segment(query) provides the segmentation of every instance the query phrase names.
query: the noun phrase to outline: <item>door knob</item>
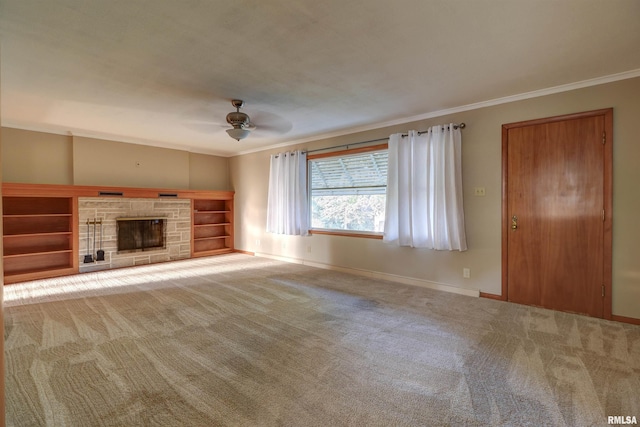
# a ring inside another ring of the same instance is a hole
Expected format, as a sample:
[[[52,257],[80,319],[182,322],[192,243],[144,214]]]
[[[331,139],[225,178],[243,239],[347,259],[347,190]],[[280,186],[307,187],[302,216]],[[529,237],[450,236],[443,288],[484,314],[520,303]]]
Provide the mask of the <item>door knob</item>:
[[[517,223],[518,219],[516,215],[513,215],[512,218],[511,228],[514,232],[518,227],[518,225]]]

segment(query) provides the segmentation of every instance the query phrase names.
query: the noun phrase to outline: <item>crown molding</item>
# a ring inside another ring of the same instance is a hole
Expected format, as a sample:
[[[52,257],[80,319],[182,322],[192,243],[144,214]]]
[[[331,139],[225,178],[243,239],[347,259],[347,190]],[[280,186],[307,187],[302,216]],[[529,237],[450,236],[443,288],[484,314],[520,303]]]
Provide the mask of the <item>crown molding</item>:
[[[480,102],[465,105],[431,112],[405,118],[388,121],[375,124],[351,128],[333,132],[325,133],[311,137],[287,142],[250,150],[240,152],[235,155],[242,155],[300,144],[367,131],[399,125],[472,110],[473,110],[555,94],[598,85],[629,79],[640,77],[640,69],[636,69],[624,72],[542,89]]]

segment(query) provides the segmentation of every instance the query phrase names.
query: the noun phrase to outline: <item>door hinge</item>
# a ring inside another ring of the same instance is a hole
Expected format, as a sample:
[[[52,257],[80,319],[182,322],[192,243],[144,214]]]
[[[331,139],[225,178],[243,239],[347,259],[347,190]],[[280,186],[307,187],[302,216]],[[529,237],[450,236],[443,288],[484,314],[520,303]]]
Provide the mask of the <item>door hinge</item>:
[[[603,283],[602,288],[602,297],[606,296],[605,295],[605,286]]]
[[[602,213],[602,220],[605,221],[605,211],[603,208]]]
[[[603,131],[602,138],[602,143],[603,145],[606,144],[606,131]]]

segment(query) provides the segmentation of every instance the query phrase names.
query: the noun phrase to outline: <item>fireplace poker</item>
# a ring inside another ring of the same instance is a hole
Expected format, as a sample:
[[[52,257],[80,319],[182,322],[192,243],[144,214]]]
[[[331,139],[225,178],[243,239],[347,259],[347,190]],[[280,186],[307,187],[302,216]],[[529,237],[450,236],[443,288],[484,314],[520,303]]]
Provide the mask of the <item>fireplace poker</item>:
[[[89,228],[90,222],[88,218],[86,223],[87,225],[87,252],[89,251],[90,235],[90,230]],[[90,263],[94,262],[93,257],[91,253],[87,253],[84,257],[84,263]]]
[[[105,259],[105,252],[102,248],[103,235],[103,231],[102,218],[98,221],[100,225],[100,240],[99,249],[96,254],[96,261],[104,261]]]

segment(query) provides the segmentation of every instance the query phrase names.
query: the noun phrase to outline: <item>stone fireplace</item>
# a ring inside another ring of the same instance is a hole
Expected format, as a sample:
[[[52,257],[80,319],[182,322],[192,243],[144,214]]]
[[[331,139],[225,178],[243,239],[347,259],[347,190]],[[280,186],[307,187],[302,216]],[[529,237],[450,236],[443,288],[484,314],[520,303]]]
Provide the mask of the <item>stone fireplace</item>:
[[[79,271],[84,272],[139,265],[189,258],[191,254],[191,201],[183,199],[163,199],[108,197],[80,197],[78,201],[79,237]],[[99,249],[104,250],[104,260],[96,261],[96,254]],[[119,246],[119,239],[124,246]]]

